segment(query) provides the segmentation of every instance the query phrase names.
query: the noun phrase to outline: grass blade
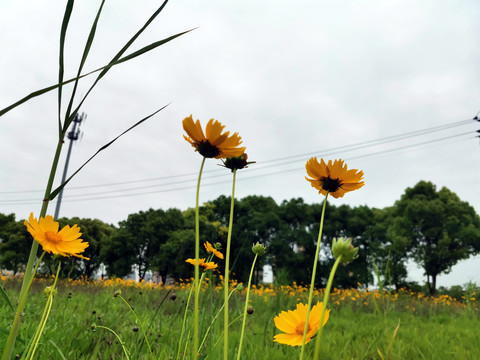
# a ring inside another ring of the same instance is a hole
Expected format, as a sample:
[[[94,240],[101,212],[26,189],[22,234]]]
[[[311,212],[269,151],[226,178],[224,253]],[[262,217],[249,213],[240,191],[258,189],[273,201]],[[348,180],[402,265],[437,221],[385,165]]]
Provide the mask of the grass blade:
[[[57,350],[60,356],[63,360],[67,360],[65,356],[63,354],[59,347],[51,340],[48,341],[57,349]]]
[[[87,58],[93,42],[95,36],[99,18],[103,8],[105,1],[106,0],[102,0],[101,4],[97,12],[97,14],[90,30],[89,36],[88,36],[82,56],[77,74],[77,78],[81,75],[82,70]],[[77,79],[75,82],[70,99],[65,115],[65,119],[69,118],[71,114],[71,111],[77,88],[79,79]],[[70,123],[68,125],[65,131],[66,131]]]
[[[74,0],[69,0],[66,6],[61,28],[60,35],[59,58],[59,66],[58,83],[62,84],[64,76],[64,51],[65,39],[66,33],[73,8]],[[61,119],[62,90],[63,89],[61,84],[58,88],[58,122],[59,136],[62,130]]]
[[[88,164],[94,157],[102,151],[107,148],[112,144],[119,138],[130,131],[150,118],[168,106],[167,104],[153,113],[142,119],[126,130],[109,142],[101,147],[96,153],[92,156],[83,164],[63,183],[52,192],[48,198],[51,202],[58,194],[76,174],[80,172],[84,166]]]
[[[169,37],[163,40],[158,41],[122,58],[118,59],[114,64],[110,64],[106,65],[82,75],[65,81],[60,84],[56,84],[33,92],[23,98],[1,110],[0,111],[0,117],[22,104],[30,100],[31,99],[44,94],[48,92],[56,89],[60,86],[68,84],[77,80],[88,76],[95,73],[103,70],[108,67],[111,67],[132,59],[140,55],[145,52],[152,50],[157,47],[167,42],[172,40],[177,37],[187,33],[193,30],[192,29],[177,34]],[[156,44],[156,46],[152,47],[153,44]]]
[[[3,287],[4,286],[0,286],[0,293],[7,303],[12,310],[12,312],[15,312],[15,309]]]

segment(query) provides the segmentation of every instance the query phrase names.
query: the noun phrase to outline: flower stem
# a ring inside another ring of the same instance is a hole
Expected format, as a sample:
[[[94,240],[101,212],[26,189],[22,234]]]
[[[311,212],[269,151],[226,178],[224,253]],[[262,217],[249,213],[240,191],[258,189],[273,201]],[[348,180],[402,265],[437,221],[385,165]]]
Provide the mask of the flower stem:
[[[34,355],[41,337],[49,316],[53,303],[53,298],[55,294],[56,285],[58,280],[61,266],[61,260],[59,260],[57,271],[55,278],[54,283],[51,289],[48,294],[47,302],[39,324],[29,349],[25,358],[27,358],[30,360],[34,359]]]
[[[321,339],[322,334],[323,330],[323,322],[328,303],[330,293],[335,273],[342,258],[341,254],[336,260],[334,264],[330,273],[328,281],[323,300],[322,312],[321,313],[319,325],[320,326],[316,336],[315,350],[313,359],[319,359],[319,355]]]
[[[255,257],[253,261],[250,273],[249,278],[245,303],[244,311],[243,316],[243,320],[240,339],[238,351],[237,356],[237,360],[240,360],[241,356],[241,352],[243,343],[245,328],[246,321],[247,311],[249,300],[250,289],[251,285],[252,277],[256,261],[258,257],[258,254],[255,254]]]
[[[129,352],[124,343],[116,332],[110,328],[103,326],[94,324],[93,327],[103,329],[111,332],[117,339],[121,345],[125,355],[126,359],[129,360]]]
[[[200,186],[201,178],[206,157],[203,157],[199,173],[196,192],[195,224],[195,284],[194,289],[195,293],[194,300],[194,339],[193,354],[192,358],[193,360],[197,359],[198,354],[199,336],[199,297],[200,289],[199,276],[200,278],[199,271],[200,237],[199,214],[199,198]]]
[[[305,326],[304,330],[300,356],[300,360],[303,360],[305,352],[305,345],[306,337],[308,330],[309,318],[313,297],[313,293],[316,273],[321,242],[323,230],[323,226],[328,195],[328,190],[327,192],[323,204],[319,231],[313,267],[311,279],[311,283],[309,293],[306,318],[305,322]]]
[[[22,315],[29,289],[32,281],[35,274],[32,270],[36,257],[39,244],[33,239],[27,264],[25,269],[24,276],[20,293],[19,300],[15,313],[14,318],[2,356],[2,360],[7,360],[11,359],[16,339],[19,329]],[[49,201],[48,199],[52,189],[55,175],[60,157],[61,151],[63,144],[63,137],[58,142],[51,168],[39,217],[45,217],[47,210]]]
[[[144,336],[147,346],[148,347],[151,359],[155,359],[154,355],[153,355],[151,347],[146,333],[142,322],[134,310],[126,300],[120,295],[119,296],[122,300],[128,307],[132,312],[135,318],[139,324],[141,330]]]
[[[227,244],[225,258],[225,265],[224,288],[224,360],[228,360],[228,342],[229,312],[228,308],[229,290],[229,264],[230,258],[231,240],[233,224],[234,204],[235,187],[236,177],[236,168],[233,171],[233,179],[232,190],[231,203],[229,225],[228,229]]]

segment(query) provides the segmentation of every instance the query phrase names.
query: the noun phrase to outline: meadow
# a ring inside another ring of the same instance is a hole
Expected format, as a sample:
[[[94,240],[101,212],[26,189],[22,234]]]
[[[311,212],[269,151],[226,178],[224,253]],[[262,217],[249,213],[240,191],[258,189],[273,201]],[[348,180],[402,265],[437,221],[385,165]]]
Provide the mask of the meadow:
[[[149,359],[150,357],[142,331],[142,325],[156,359],[177,359],[178,345],[186,302],[189,294],[190,282],[181,282],[169,287],[116,279],[107,281],[62,280],[58,283],[52,311],[37,351],[37,359],[121,359],[126,358],[120,339],[131,359]],[[330,299],[330,318],[324,329],[320,359],[480,359],[479,305],[474,293],[459,301],[447,295],[441,295],[434,298],[406,290],[383,292],[358,287],[360,289],[333,290]],[[293,309],[298,302],[306,302],[309,288],[295,285],[289,286],[253,286],[250,298],[254,312],[247,317],[246,335],[241,359],[293,359],[298,357],[299,348],[287,346],[273,342],[273,336],[278,332],[272,319],[283,310]],[[222,359],[222,322],[223,286],[211,280],[204,285],[200,305],[200,339],[203,343],[200,359]],[[23,321],[15,350],[16,358],[22,357],[17,351],[25,348],[34,333],[46,301],[43,289],[51,283],[51,279],[35,279],[25,313],[29,315]],[[238,344],[246,289],[234,290],[230,302],[230,357],[235,357]],[[3,348],[12,314],[10,309],[3,304],[0,308],[0,328],[3,334],[0,341]],[[20,287],[20,280],[2,277],[2,285],[13,300]],[[179,354],[180,359],[191,357],[183,344]],[[306,357],[311,358],[314,342],[306,345]],[[321,299],[324,291],[315,289],[314,299]],[[191,320],[188,316],[185,330],[191,329]],[[138,320],[121,297],[133,308]],[[237,284],[233,282],[231,288],[236,289]],[[114,296],[119,290],[122,296]]]

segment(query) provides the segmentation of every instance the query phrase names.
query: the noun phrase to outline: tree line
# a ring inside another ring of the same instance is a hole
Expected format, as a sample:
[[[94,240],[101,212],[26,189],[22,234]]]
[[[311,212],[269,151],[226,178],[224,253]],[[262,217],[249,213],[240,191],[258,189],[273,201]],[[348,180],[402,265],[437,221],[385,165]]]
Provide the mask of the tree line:
[[[332,202],[327,203],[318,276],[316,286],[324,287],[333,262],[330,246],[334,237],[351,237],[355,246],[360,248],[358,258],[336,273],[335,284],[339,288],[357,287],[357,283],[373,285],[375,271],[381,275],[383,281],[396,287],[408,286],[406,263],[412,260],[422,268],[431,294],[435,294],[437,276],[442,273],[448,273],[457,262],[480,252],[480,218],[471,206],[445,187],[439,190],[431,182],[421,181],[411,188],[407,188],[401,197],[393,206],[380,209],[363,206],[353,207],[346,205],[337,206]],[[142,279],[149,270],[158,272],[163,278],[186,279],[192,277],[193,267],[184,260],[194,257],[194,209],[181,210],[173,208],[167,210],[151,209],[132,214],[115,226],[96,219],[59,218],[60,226],[76,224],[81,227],[82,238],[90,244],[84,254],[90,261],[75,258],[63,259],[62,270],[64,277],[77,278],[83,276],[91,279],[103,263],[108,277],[123,277],[130,274],[134,265]],[[251,248],[253,243],[260,242],[267,246],[267,252],[257,265],[258,270],[265,264],[271,264],[277,284],[309,283],[318,235],[322,203],[308,204],[300,198],[286,200],[279,204],[269,197],[253,195],[235,201],[234,221],[231,250],[231,277],[246,283],[253,258]],[[16,221],[14,214],[6,215],[0,214],[0,268],[22,273],[27,260],[32,239],[22,221]],[[231,199],[223,195],[214,200],[204,203],[200,210],[200,230],[201,242],[226,244]],[[47,257],[40,270],[47,274],[54,271],[56,260]],[[219,270],[223,273],[223,263],[219,261]]]

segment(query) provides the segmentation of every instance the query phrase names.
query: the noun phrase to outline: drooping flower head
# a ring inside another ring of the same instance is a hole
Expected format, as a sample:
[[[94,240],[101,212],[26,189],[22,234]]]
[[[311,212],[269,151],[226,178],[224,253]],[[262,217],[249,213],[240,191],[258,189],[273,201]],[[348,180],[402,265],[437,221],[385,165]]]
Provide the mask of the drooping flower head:
[[[312,187],[316,188],[320,194],[326,195],[327,192],[335,198],[343,197],[345,193],[358,189],[364,186],[363,176],[364,176],[363,172],[356,169],[347,170],[347,166],[342,159],[335,160],[332,164],[332,160],[329,160],[327,165],[322,158],[320,164],[316,158],[312,157],[306,164],[306,168],[307,174],[312,178],[304,177],[310,182]]]
[[[224,258],[223,254],[219,251],[207,241],[204,244],[204,246],[207,252],[213,253],[216,256],[221,259],[225,259]]]
[[[306,319],[307,315],[307,306],[299,302],[295,310],[283,311],[277,316],[274,318],[275,326],[284,333],[274,335],[274,341],[283,344],[291,346],[300,346],[302,345]],[[306,338],[304,343],[308,343],[316,334],[319,329],[320,319],[324,303],[318,302],[310,311]],[[325,313],[322,326],[328,321],[330,310],[326,310]]]
[[[59,223],[55,221],[52,216],[48,215],[44,218],[40,217],[38,221],[31,213],[28,221],[24,220],[24,225],[26,226],[28,231],[37,242],[42,246],[43,250],[49,253],[58,254],[64,256],[73,256],[88,260],[90,260],[80,254],[90,245],[86,242],[84,242],[79,238],[82,234],[79,227],[75,225],[71,227],[67,225],[59,231]]]
[[[207,124],[205,134],[202,129],[199,120],[194,121],[191,115],[183,120],[183,127],[188,136],[183,137],[203,156],[207,158],[214,158],[219,159],[229,157],[234,157],[241,156],[244,152],[246,148],[244,147],[239,147],[242,142],[241,137],[236,133],[230,136],[228,131],[223,133],[222,132],[225,126],[211,118]]]
[[[218,267],[218,264],[217,264],[213,262],[205,262],[205,258],[200,258],[199,261],[199,267],[203,268],[205,270],[214,269]],[[191,258],[190,258],[185,261],[193,265],[195,265],[196,260]]]

